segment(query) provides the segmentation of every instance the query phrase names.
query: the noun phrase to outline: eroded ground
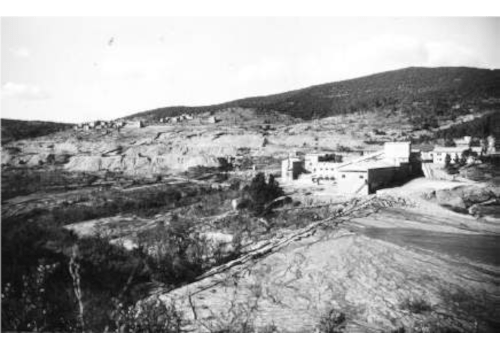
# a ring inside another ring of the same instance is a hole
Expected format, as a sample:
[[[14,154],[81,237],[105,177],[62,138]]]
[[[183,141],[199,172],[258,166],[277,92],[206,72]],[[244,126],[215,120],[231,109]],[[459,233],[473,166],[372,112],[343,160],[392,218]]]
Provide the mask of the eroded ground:
[[[499,296],[500,270],[498,257],[500,238],[497,225],[479,224],[475,219],[434,207],[434,215],[415,206],[405,204],[367,210],[312,227],[306,237],[293,240],[279,249],[261,257],[257,254],[255,258],[203,278],[199,281],[169,293],[158,292],[150,301],[158,297],[166,303],[173,303],[183,310],[191,323],[185,327],[190,331],[218,331],[230,329],[244,329],[250,325],[255,330],[264,330],[274,327],[281,332],[308,332],[318,330],[320,319],[332,309],[345,313],[347,319],[344,330],[349,332],[432,331],[444,332],[449,331],[473,332],[478,331],[498,331],[500,317]],[[295,232],[287,232],[284,236],[293,236]]]

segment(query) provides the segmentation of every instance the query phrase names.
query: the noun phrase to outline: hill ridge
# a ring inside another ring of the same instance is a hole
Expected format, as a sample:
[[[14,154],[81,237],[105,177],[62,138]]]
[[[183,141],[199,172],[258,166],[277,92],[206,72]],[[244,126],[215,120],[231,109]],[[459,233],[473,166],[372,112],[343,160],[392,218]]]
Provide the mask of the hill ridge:
[[[217,104],[201,106],[179,106],[163,107],[132,114],[121,119],[143,118],[156,120],[185,113],[196,114],[209,112],[214,113],[223,109],[238,107],[255,109],[264,113],[280,113],[305,120],[325,117],[337,114],[350,113],[378,109],[384,109],[411,114],[434,114],[441,115],[453,112],[456,115],[469,113],[470,109],[487,107],[491,109],[490,105],[483,107],[485,100],[493,98],[500,101],[500,69],[489,69],[469,67],[409,67],[401,69],[376,73],[365,76],[333,82],[314,85],[307,87],[274,94],[248,97]]]

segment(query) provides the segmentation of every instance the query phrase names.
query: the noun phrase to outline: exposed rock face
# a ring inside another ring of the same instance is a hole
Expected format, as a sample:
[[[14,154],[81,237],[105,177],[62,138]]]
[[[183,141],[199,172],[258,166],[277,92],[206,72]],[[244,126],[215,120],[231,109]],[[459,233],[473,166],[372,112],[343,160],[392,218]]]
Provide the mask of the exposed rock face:
[[[345,332],[394,331],[402,327],[407,331],[491,331],[498,327],[500,312],[495,306],[500,300],[497,293],[499,270],[498,266],[453,256],[442,252],[446,247],[439,233],[446,218],[402,211],[398,215],[402,217],[395,226],[393,215],[383,209],[377,215],[377,224],[383,226],[416,228],[424,220],[428,225],[419,233],[423,243],[434,242],[439,249],[422,250],[419,246],[395,243],[366,236],[363,232],[371,227],[371,213],[363,220],[316,226],[310,235],[290,243],[279,250],[260,256],[256,253],[253,259],[241,259],[241,264],[228,264],[228,269],[218,269],[196,282],[170,292],[158,291],[143,302],[150,302],[158,298],[167,304],[174,303],[184,314],[188,321],[185,331],[215,331],[240,329],[242,324],[250,324],[254,330],[264,330],[273,325],[279,332],[306,332],[317,331],[322,316],[336,310],[346,314]],[[462,215],[460,222],[450,224],[450,236],[457,235],[464,240],[474,240],[476,220]],[[453,230],[470,233],[466,234],[453,233]],[[498,246],[498,236],[495,241]]]
[[[451,190],[440,190],[436,191],[436,199],[439,204],[444,206],[448,206],[454,209],[465,210],[466,206],[462,198],[461,197]]]
[[[171,153],[167,155],[155,156],[151,158],[138,155],[129,155],[105,157],[99,156],[74,156],[65,167],[66,170],[73,171],[84,171],[93,172],[106,170],[118,172],[122,172],[128,175],[142,175],[159,174],[173,170],[176,171],[184,171],[192,167],[201,165],[209,167],[215,167],[219,165],[217,158],[209,155],[199,155],[190,157]]]
[[[332,308],[345,311],[348,319],[348,331],[391,331],[403,326],[408,330],[428,326],[474,331],[474,317],[467,315],[455,319],[445,293],[465,297],[480,293],[491,296],[494,291],[493,285],[480,282],[470,282],[470,278],[478,273],[472,268],[466,270],[464,274],[458,274],[457,269],[436,258],[421,255],[383,242],[356,235],[348,235],[337,239],[329,232],[319,237],[294,244],[281,252],[265,258],[237,274],[225,273],[177,290],[165,297],[174,299],[193,323],[195,331],[212,331],[229,326],[218,322],[233,322],[238,319],[250,318],[257,328],[275,324],[281,332],[308,332],[316,330],[320,316]],[[406,300],[413,300],[418,295],[433,311],[415,314],[401,307]],[[189,304],[188,295],[195,308],[197,320],[193,320],[193,312]],[[450,314],[450,318],[442,318],[439,313]],[[483,305],[483,313],[488,309]],[[490,279],[484,274],[481,278]],[[489,327],[483,323],[480,327]]]
[[[245,155],[250,156],[273,156],[282,157],[295,147],[313,146],[332,147],[331,140],[332,130],[336,128],[338,123],[333,121],[329,124],[311,126],[307,123],[292,125],[267,126],[238,124],[212,125],[180,125],[176,126],[154,125],[143,128],[118,130],[79,132],[68,131],[41,138],[13,142],[2,149],[2,164],[7,165],[33,167],[51,163],[54,158],[46,158],[51,154],[56,158],[64,156],[64,161],[56,161],[56,164],[65,164],[65,170],[82,172],[115,171],[134,176],[149,176],[155,174],[169,172],[182,172],[195,166],[214,167],[219,166],[218,157]],[[340,134],[337,138],[338,143],[352,147],[360,145],[363,141],[353,139],[352,135]]]
[[[436,196],[437,202],[441,205],[448,206],[454,209],[464,210],[476,204],[478,204],[499,198],[499,187],[471,185],[467,186],[461,186],[450,189],[444,189],[436,191]]]

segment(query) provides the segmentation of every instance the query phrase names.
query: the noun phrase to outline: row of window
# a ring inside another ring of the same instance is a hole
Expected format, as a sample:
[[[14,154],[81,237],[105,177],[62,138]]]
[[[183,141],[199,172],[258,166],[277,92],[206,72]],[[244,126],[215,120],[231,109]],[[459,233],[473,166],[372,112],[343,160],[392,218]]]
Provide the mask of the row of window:
[[[320,169],[314,168],[313,171],[316,172],[317,170],[324,171],[333,171],[336,169],[332,168],[318,168]]]
[[[359,175],[360,180],[361,179],[364,179],[364,175]],[[346,177],[345,174],[342,174],[342,178],[345,178]]]

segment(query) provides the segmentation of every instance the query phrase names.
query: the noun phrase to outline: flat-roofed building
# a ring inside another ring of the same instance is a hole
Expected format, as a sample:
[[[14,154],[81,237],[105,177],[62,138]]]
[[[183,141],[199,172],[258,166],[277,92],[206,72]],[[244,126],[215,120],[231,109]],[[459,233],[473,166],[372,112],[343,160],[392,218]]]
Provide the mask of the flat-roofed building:
[[[335,170],[338,165],[342,163],[342,156],[337,154],[317,153],[307,154],[305,156],[304,166],[306,171],[312,174],[314,178],[331,179],[335,179]]]
[[[379,189],[396,186],[406,180],[412,174],[412,167],[410,163],[411,151],[411,142],[389,142],[384,145],[384,151],[375,153],[343,164],[338,166],[336,170],[338,187],[341,192],[348,194],[354,194],[365,195],[374,193]]]

